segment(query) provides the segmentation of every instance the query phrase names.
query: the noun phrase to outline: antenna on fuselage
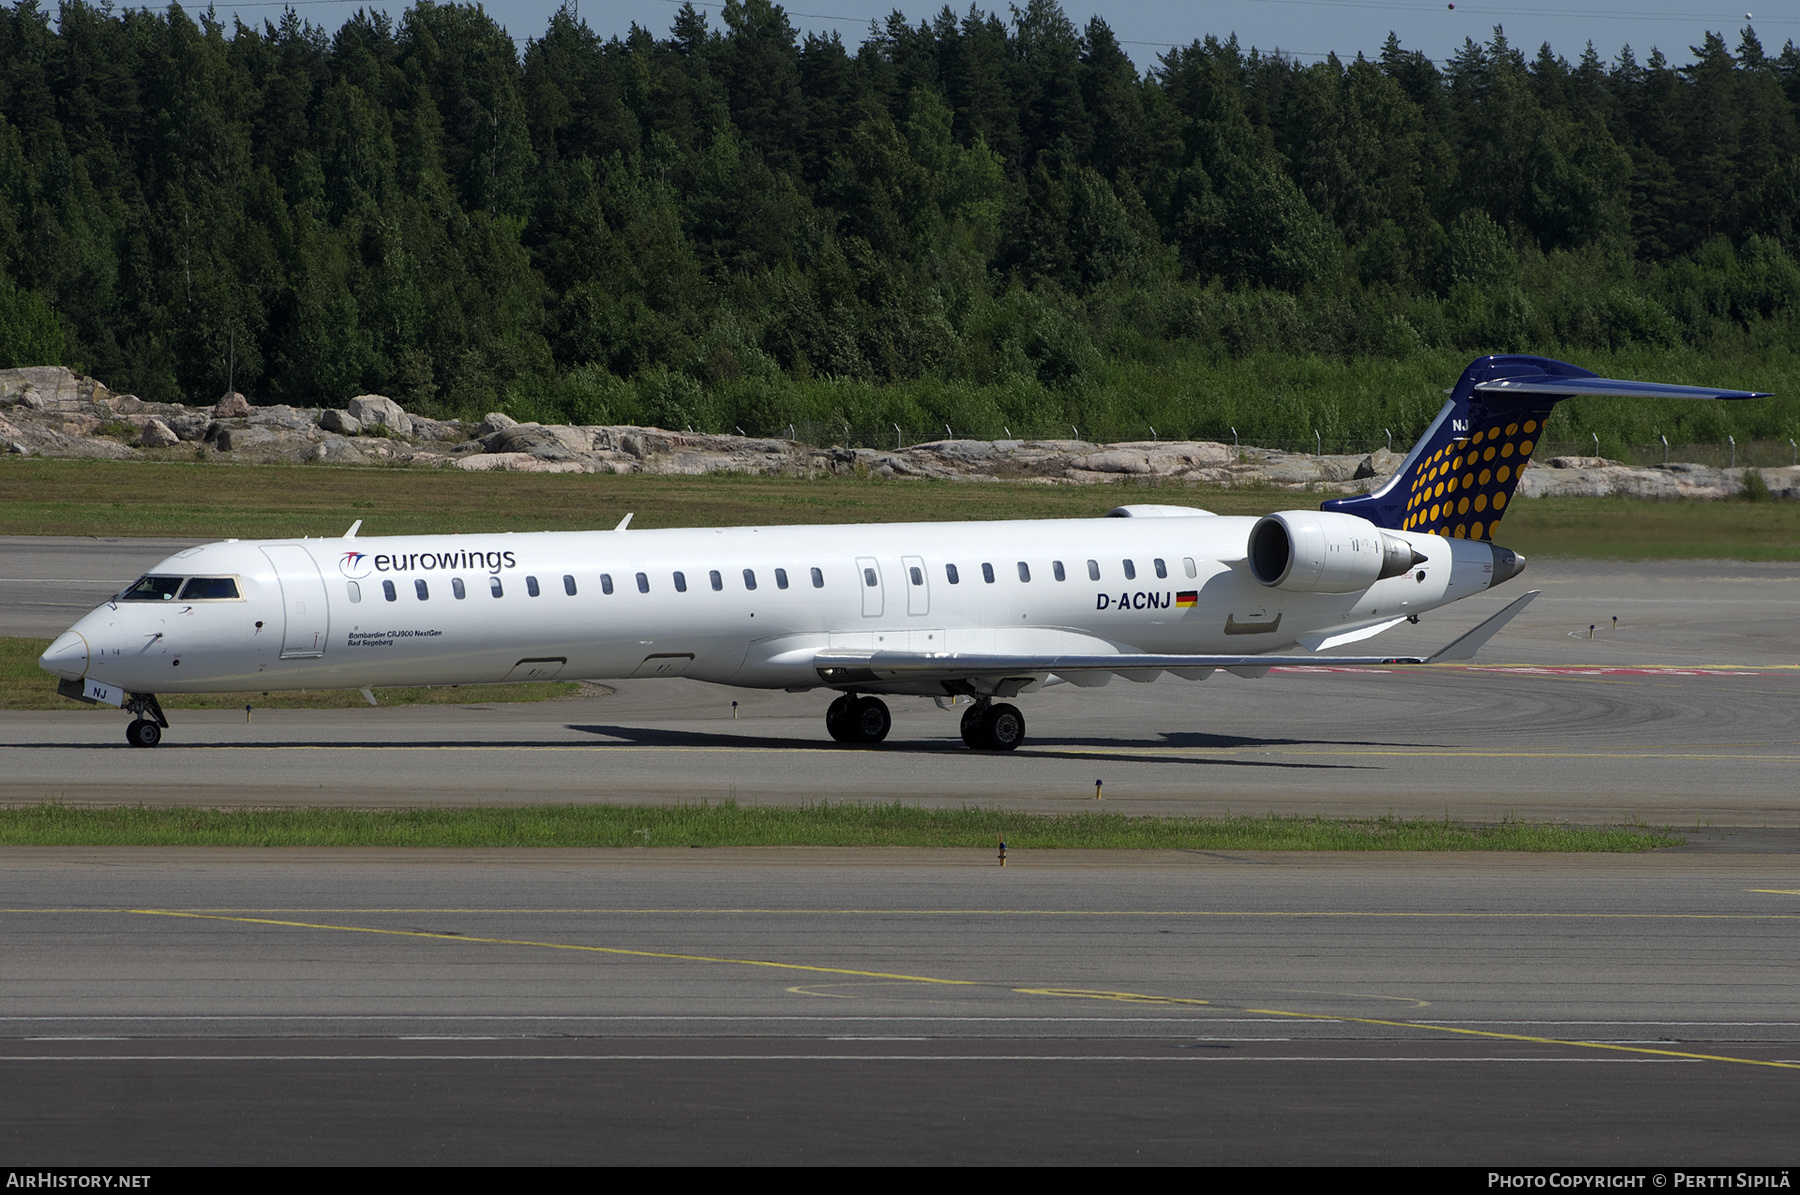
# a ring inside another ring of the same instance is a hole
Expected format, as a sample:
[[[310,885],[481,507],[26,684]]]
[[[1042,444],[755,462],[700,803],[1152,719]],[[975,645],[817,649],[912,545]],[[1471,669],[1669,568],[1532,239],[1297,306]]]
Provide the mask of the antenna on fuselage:
[[[363,520],[357,519],[350,527],[342,537],[347,540],[355,538],[362,524]]]
[[[633,518],[633,513],[627,513],[615,527],[615,531],[625,531]]]

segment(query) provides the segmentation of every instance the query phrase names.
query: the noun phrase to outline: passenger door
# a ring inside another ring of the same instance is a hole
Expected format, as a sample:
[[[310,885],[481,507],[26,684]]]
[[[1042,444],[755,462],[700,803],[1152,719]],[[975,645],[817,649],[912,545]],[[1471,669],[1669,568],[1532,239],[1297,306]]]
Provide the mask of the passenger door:
[[[292,545],[272,545],[261,549],[275,568],[282,593],[285,616],[285,624],[280,659],[320,658],[325,652],[329,622],[324,582],[316,565],[305,549]]]

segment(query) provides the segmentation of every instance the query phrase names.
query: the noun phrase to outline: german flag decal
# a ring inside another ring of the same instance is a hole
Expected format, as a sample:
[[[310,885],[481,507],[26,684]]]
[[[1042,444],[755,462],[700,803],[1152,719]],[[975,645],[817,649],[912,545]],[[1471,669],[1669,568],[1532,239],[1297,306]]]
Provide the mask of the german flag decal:
[[[1176,607],[1184,609],[1194,607],[1197,603],[1197,591],[1181,591],[1176,594]]]

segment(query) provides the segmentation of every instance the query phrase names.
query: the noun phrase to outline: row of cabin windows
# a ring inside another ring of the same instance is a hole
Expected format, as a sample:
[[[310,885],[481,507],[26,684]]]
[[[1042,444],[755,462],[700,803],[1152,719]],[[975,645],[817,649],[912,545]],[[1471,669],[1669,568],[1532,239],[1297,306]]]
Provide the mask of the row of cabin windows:
[[[417,600],[426,601],[431,597],[426,579],[414,579],[413,586]],[[384,598],[391,603],[398,600],[398,590],[393,580],[382,580],[381,585]],[[451,578],[451,587],[454,598],[461,601],[468,595],[463,578]],[[791,587],[787,570],[777,567],[773,572],[778,589],[785,590]],[[743,569],[742,578],[746,590],[754,591],[759,587],[754,569]],[[540,596],[541,588],[537,576],[527,575],[525,579],[526,592],[532,597]],[[651,584],[648,574],[639,571],[634,577],[639,593],[650,593]],[[504,596],[503,581],[497,576],[489,576],[490,594],[496,599]],[[602,593],[609,596],[615,592],[612,574],[602,573],[599,578]],[[574,575],[563,575],[562,582],[565,593],[574,597],[579,590]],[[361,601],[361,587],[357,581],[348,581],[347,589],[349,599],[353,604]],[[710,586],[715,591],[723,591],[724,581],[720,570],[710,570],[709,575]],[[687,592],[688,586],[685,572],[677,571],[672,574],[676,592]],[[813,588],[824,588],[823,570],[814,566],[810,571]]]
[[[1085,562],[1089,581],[1100,581],[1103,574],[1098,560],[1090,559]],[[1137,568],[1134,561],[1128,558],[1121,561],[1124,578],[1131,581],[1137,579]],[[1157,558],[1152,561],[1155,576],[1160,579],[1167,579],[1169,572],[1165,559]],[[1052,561],[1052,576],[1059,582],[1068,580],[1063,560]],[[984,582],[991,584],[996,582],[996,574],[993,564],[985,562],[980,566]],[[1024,561],[1017,561],[1016,566],[1019,581],[1031,582],[1030,565]],[[953,585],[960,584],[960,575],[956,564],[945,564],[947,582]],[[1186,578],[1197,578],[1197,567],[1193,558],[1183,558],[1182,563]],[[910,570],[911,584],[921,587],[924,583],[921,570],[914,565]],[[877,583],[873,569],[865,569],[865,583],[873,588]]]
[[[755,569],[742,569],[742,580],[746,590],[755,591],[758,587]],[[416,598],[421,601],[429,600],[429,587],[425,578],[413,581]],[[648,594],[652,588],[648,574],[639,571],[634,578],[638,592]],[[720,570],[709,570],[708,577],[711,590],[722,591],[725,585]],[[789,589],[789,576],[784,568],[775,568],[773,572],[778,590]],[[1102,574],[1098,560],[1090,559],[1085,562],[1090,581],[1100,581]],[[908,578],[913,586],[925,585],[921,566],[908,566]],[[452,578],[451,585],[453,595],[458,601],[467,597],[466,586],[461,578]],[[873,589],[880,584],[875,568],[865,566],[863,570],[865,586]],[[1156,578],[1165,580],[1170,573],[1164,559],[1154,558],[1152,564]],[[687,592],[688,584],[685,572],[675,571],[672,575],[675,592]],[[393,580],[382,580],[384,598],[391,603],[397,600],[397,589]],[[611,595],[615,590],[612,574],[602,573],[599,578],[602,594]],[[499,598],[504,595],[503,583],[498,576],[489,576],[489,586],[492,597]],[[1124,579],[1137,579],[1136,563],[1128,558],[1121,561]],[[541,591],[537,576],[527,575],[525,581],[528,596],[537,597]],[[993,563],[984,562],[981,566],[983,580],[991,585],[997,580]],[[1031,581],[1030,565],[1023,560],[1016,563],[1019,581],[1027,583]],[[956,564],[945,564],[946,578],[951,585],[960,584],[960,574]],[[574,575],[563,575],[562,580],[565,593],[571,597],[578,593]],[[1052,575],[1059,582],[1068,580],[1063,561],[1052,561]],[[814,589],[824,588],[823,570],[813,566],[809,571]],[[1182,558],[1183,569],[1188,578],[1198,577],[1194,558]],[[351,581],[347,583],[349,600],[354,603],[362,600],[358,582]]]

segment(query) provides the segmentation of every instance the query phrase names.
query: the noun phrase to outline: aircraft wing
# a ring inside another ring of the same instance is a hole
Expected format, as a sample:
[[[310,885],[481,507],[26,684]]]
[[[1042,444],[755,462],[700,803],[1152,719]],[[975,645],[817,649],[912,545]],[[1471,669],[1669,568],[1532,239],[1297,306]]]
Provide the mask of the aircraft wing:
[[[873,652],[823,651],[814,656],[813,665],[823,682],[837,686],[861,683],[1012,677],[1053,673],[1057,675],[1107,673],[1126,675],[1130,679],[1149,680],[1163,670],[1196,677],[1214,669],[1242,670],[1260,675],[1275,667],[1319,665],[1420,665],[1468,659],[1542,592],[1534,590],[1524,594],[1490,618],[1428,657],[1318,655],[1220,655],[1123,653],[1100,655],[1036,655],[881,651]]]

